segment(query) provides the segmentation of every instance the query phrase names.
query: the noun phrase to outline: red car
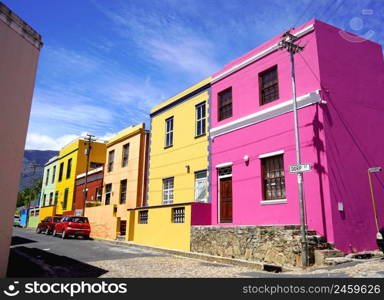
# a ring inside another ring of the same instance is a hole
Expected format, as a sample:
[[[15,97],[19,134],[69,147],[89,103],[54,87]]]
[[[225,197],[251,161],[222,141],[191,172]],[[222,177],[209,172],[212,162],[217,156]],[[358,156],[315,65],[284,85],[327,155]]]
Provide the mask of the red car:
[[[39,233],[52,234],[55,228],[55,224],[61,221],[61,217],[52,216],[48,216],[39,223],[36,229],[36,232]]]
[[[69,236],[75,236],[73,237],[81,236],[88,239],[91,231],[89,222],[87,218],[86,217],[74,216],[66,216],[62,218],[60,222],[55,225],[55,230],[54,228],[53,236],[60,235],[64,239],[68,237]]]

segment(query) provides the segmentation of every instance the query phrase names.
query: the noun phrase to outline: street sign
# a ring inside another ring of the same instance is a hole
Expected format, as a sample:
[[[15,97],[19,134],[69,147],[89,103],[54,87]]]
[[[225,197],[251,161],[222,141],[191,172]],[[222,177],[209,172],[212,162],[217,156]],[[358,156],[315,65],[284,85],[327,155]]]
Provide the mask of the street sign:
[[[377,172],[381,172],[382,168],[380,167],[371,167],[373,168],[369,168],[368,170],[370,173]]]
[[[299,165],[290,165],[290,173],[298,173],[311,171],[311,165],[309,164],[301,164]]]

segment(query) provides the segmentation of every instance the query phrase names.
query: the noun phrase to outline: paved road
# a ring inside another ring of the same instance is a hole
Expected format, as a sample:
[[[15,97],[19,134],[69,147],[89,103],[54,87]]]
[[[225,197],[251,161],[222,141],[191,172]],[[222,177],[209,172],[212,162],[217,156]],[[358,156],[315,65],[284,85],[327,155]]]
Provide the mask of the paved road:
[[[42,234],[37,234],[33,231],[19,228],[14,228],[8,272],[8,277],[142,277],[222,277],[251,277],[255,278],[280,277],[384,277],[384,260],[379,258],[363,261],[356,261],[334,267],[323,268],[309,272],[272,273],[257,271],[250,268],[209,262],[166,254],[141,248],[126,246],[120,246],[94,240],[74,239],[62,239],[58,237],[49,236]]]

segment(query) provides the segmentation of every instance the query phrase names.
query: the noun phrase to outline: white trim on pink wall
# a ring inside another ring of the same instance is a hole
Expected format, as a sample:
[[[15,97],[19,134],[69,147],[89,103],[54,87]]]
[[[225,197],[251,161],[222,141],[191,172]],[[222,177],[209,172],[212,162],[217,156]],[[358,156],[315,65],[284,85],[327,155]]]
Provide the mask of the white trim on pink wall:
[[[210,129],[210,136],[212,139],[216,137],[239,129],[245,127],[279,116],[293,110],[293,99],[286,101],[256,112],[246,116],[227,123],[223,125],[215,127]],[[321,102],[320,90],[316,90],[316,91],[303,95],[297,98],[297,102],[298,108],[302,108],[313,104]]]

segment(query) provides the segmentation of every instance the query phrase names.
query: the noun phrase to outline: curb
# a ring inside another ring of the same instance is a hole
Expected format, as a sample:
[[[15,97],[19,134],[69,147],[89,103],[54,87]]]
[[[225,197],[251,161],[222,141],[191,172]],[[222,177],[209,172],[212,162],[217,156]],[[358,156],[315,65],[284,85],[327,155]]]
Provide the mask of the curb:
[[[96,241],[122,246],[150,250],[187,258],[196,259],[212,262],[247,267],[262,271],[265,271],[268,267],[277,268],[281,268],[282,272],[303,271],[300,268],[281,266],[273,264],[261,262],[230,258],[201,253],[185,251],[167,248],[164,248],[156,246],[152,246],[125,241],[122,241],[106,239],[95,237],[91,237]]]

